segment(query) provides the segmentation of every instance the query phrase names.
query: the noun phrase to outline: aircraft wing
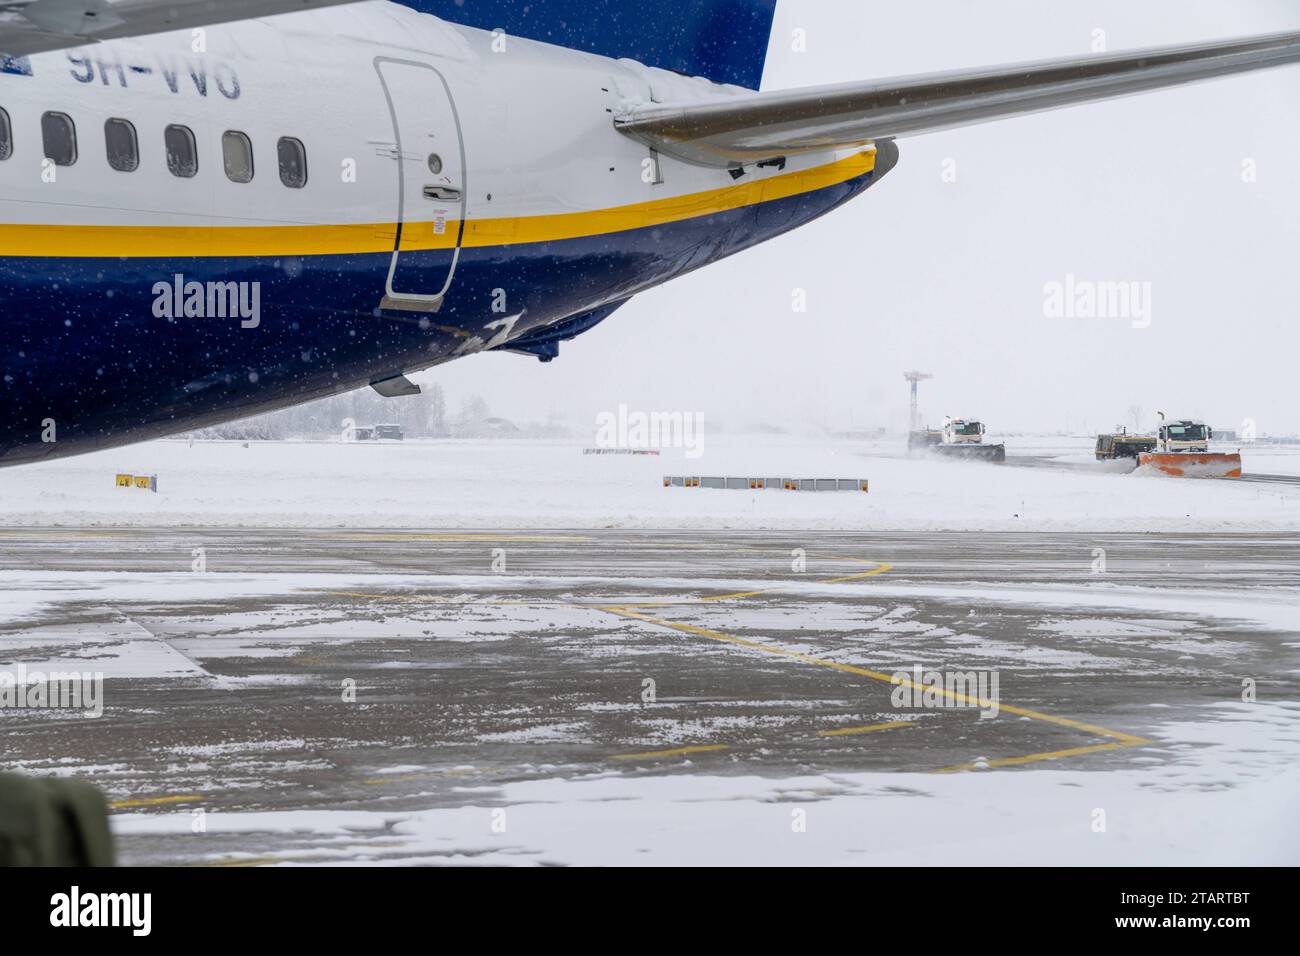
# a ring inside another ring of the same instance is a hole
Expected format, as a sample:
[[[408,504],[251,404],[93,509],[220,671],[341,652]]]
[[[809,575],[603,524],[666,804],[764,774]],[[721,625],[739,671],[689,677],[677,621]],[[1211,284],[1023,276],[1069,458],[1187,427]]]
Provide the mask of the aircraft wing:
[[[678,104],[651,103],[626,107],[614,117],[618,130],[666,154],[703,166],[730,167],[797,154],[866,144],[1159,89],[1202,80],[1300,62],[1300,33],[1287,33],[1118,54],[1045,61],[988,69],[943,73],[767,93],[735,93]]]
[[[13,57],[79,46],[105,40],[199,27],[250,18],[349,3],[356,0],[0,0],[0,55]]]

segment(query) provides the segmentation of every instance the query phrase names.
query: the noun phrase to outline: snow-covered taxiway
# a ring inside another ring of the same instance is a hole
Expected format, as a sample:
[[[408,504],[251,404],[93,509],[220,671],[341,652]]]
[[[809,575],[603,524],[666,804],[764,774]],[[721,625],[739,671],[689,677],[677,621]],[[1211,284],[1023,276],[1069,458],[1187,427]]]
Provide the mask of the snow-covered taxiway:
[[[1159,479],[1129,474],[1092,460],[1091,439],[1008,438],[1008,466],[906,458],[902,440],[862,443],[710,435],[698,460],[672,448],[657,456],[583,455],[585,442],[473,441],[382,443],[302,442],[155,442],[39,466],[0,470],[0,526],[130,527],[223,527],[571,528],[1072,531],[1237,531],[1300,532],[1300,486]],[[758,494],[663,489],[662,476],[686,474],[870,479],[871,494],[790,496],[778,491]],[[1242,449],[1247,472],[1300,476],[1300,450],[1257,445]],[[118,472],[159,476],[158,494],[115,487]]]
[[[696,532],[568,531],[33,529],[0,534],[0,668],[83,670],[105,674],[103,717],[31,710],[4,712],[3,769],[85,776],[108,790],[127,863],[898,863],[1295,863],[1300,857],[1295,798],[1300,788],[1300,542],[1292,535],[1245,534]],[[890,681],[915,672],[996,676],[996,716],[949,696],[925,702]]]

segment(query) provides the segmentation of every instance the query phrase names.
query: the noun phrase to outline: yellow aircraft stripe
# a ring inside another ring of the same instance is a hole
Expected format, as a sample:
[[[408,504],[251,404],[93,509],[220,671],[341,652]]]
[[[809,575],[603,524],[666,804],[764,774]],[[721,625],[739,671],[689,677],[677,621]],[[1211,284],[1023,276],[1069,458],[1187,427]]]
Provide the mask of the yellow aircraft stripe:
[[[37,224],[0,224],[0,257],[119,258],[225,257],[383,253],[392,250],[397,227],[391,223],[274,226],[104,226]],[[470,220],[465,223],[462,245],[467,248],[492,247],[598,236],[687,220],[804,194],[852,180],[874,170],[875,153],[869,150],[829,164],[708,191],[600,210],[540,216]],[[402,250],[453,248],[461,225],[452,220],[439,235],[430,222],[411,223],[404,230]]]
[[[603,235],[686,220],[795,196],[842,183],[872,171],[875,164],[875,152],[865,152],[831,164],[719,189],[598,211],[512,219],[480,220],[466,223],[464,247],[497,246]]]

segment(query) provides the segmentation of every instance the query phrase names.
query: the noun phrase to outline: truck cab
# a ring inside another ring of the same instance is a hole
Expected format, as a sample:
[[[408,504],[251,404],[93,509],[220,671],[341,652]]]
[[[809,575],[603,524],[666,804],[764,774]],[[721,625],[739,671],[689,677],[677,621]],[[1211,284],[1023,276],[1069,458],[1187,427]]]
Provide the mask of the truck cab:
[[[1209,451],[1209,443],[1213,436],[1212,429],[1204,423],[1191,420],[1161,422],[1158,434],[1159,451],[1163,453],[1205,453]]]
[[[950,418],[945,423],[942,434],[943,444],[982,444],[985,433],[985,427],[981,422]]]
[[[1120,428],[1115,433],[1098,435],[1095,447],[1095,458],[1100,461],[1111,461],[1119,459],[1138,459],[1142,453],[1155,451],[1158,444],[1158,438],[1145,435],[1129,435],[1126,428]]]

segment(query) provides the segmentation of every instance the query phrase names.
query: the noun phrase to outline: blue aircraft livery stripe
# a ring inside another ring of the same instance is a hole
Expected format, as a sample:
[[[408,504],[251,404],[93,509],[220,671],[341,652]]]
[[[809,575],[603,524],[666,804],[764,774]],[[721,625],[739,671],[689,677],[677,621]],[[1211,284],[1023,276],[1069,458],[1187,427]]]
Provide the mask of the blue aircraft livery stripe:
[[[404,5],[458,24],[488,30],[502,29],[508,34],[611,57],[633,59],[648,65],[754,89],[761,85],[777,0],[400,0]]]
[[[394,374],[424,368],[482,348],[495,348],[499,318],[488,304],[504,288],[516,321],[512,331],[523,347],[544,359],[554,354],[552,332],[575,336],[596,323],[592,312],[805,224],[848,201],[877,180],[875,170],[810,192],[620,233],[461,249],[447,299],[436,315],[385,310],[382,305],[392,253],[333,254],[126,258],[107,266],[102,258],[52,257],[33,269],[31,258],[0,255],[0,288],[5,289],[0,332],[0,467],[71,455],[177,433],[362,387],[373,381],[377,369]],[[189,283],[211,288],[233,285],[250,312],[187,310]],[[426,272],[425,288],[443,283],[454,250],[432,251],[416,261]]]

